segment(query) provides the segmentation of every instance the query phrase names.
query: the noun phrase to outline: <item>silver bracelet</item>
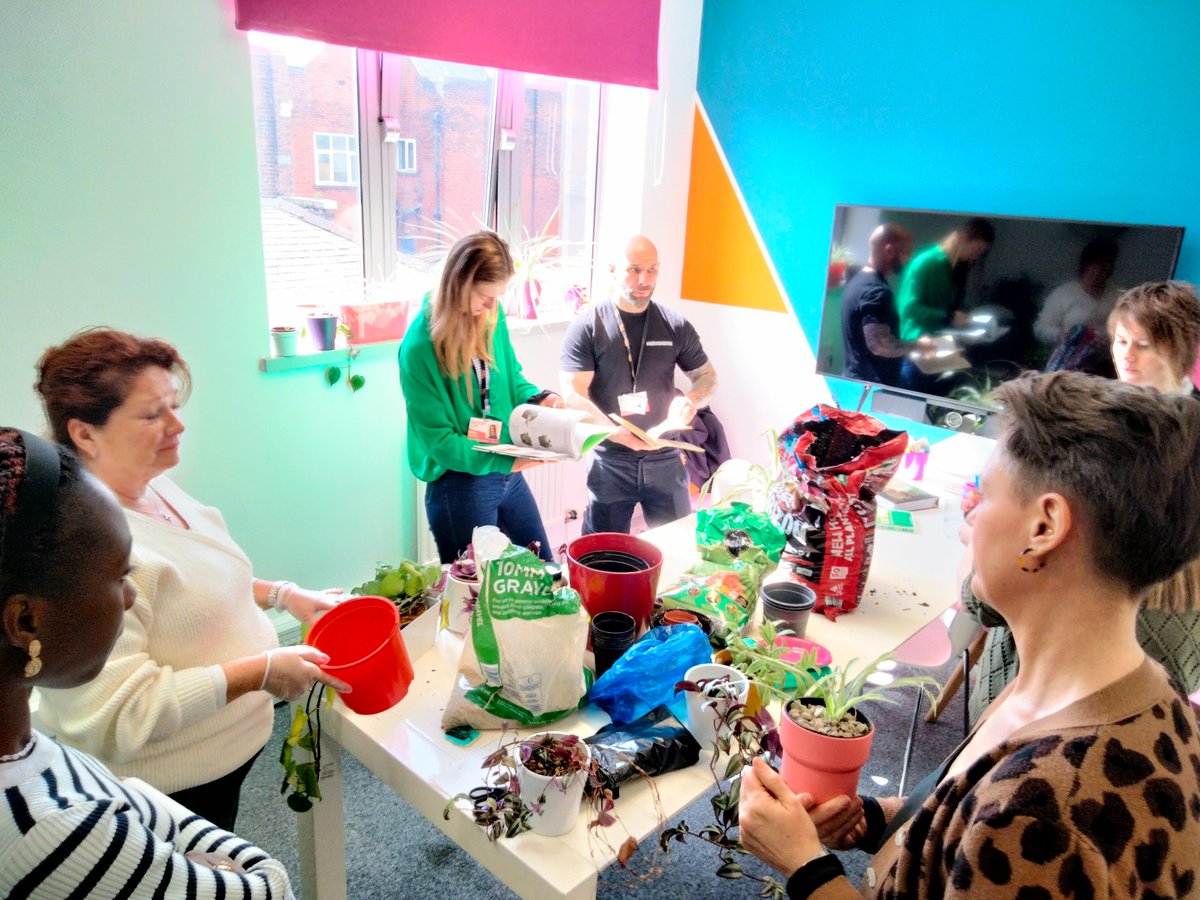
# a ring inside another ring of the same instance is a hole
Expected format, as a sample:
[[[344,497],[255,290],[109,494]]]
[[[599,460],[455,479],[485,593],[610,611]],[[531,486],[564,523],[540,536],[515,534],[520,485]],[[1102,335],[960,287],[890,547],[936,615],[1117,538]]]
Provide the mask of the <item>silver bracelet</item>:
[[[290,581],[283,580],[274,582],[271,586],[266,596],[267,606],[275,609],[279,611],[286,611],[280,604],[280,596],[283,589],[288,586],[295,587],[296,585]]]

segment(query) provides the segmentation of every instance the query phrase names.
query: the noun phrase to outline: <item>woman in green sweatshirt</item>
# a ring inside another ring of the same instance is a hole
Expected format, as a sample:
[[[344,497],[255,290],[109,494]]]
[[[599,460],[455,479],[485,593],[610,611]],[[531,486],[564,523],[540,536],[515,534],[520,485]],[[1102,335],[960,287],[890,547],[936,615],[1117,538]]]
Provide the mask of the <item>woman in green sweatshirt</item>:
[[[458,240],[448,254],[439,283],[408,330],[399,352],[400,381],[407,408],[407,457],[412,474],[428,484],[424,504],[442,563],[450,562],[468,546],[475,526],[496,525],[518,546],[539,542],[542,559],[551,559],[550,549],[537,504],[521,472],[540,463],[474,450],[478,442],[509,443],[508,419],[515,406],[526,402],[561,408],[561,397],[541,389],[526,380],[513,351],[500,301],[515,270],[508,244],[492,231],[481,231]]]

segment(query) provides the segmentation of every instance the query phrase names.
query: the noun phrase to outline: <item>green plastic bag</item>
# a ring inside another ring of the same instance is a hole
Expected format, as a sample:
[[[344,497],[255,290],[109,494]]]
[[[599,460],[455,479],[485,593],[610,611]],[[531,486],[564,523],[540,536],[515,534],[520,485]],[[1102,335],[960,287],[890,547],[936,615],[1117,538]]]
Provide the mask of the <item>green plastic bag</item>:
[[[749,534],[752,544],[762,549],[772,561],[778,563],[785,541],[784,533],[774,525],[766,513],[753,510],[748,503],[734,502],[726,506],[718,506],[699,510],[697,514],[696,541],[698,548],[714,545],[725,546],[725,532],[732,530],[742,530]]]

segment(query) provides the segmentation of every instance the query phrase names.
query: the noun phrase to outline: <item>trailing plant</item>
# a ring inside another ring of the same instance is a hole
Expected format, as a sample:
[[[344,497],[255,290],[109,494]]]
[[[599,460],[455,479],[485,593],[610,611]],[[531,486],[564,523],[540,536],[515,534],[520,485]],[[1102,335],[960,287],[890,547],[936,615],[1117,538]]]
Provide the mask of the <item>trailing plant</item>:
[[[281,746],[280,759],[284,772],[280,793],[287,795],[286,801],[289,807],[296,812],[307,812],[313,807],[313,801],[322,799],[319,787],[321,761],[320,734],[321,730],[320,715],[322,707],[327,708],[332,705],[334,691],[318,681],[310,690],[304,702],[295,704],[291,728]]]
[[[449,820],[451,812],[460,802],[468,802],[474,823],[485,829],[489,842],[515,837],[532,829],[531,818],[539,814],[546,800],[544,792],[537,797],[522,796],[519,764],[533,772],[554,778],[553,785],[577,772],[584,778],[583,807],[587,810],[589,842],[595,835],[615,857],[622,869],[629,871],[628,862],[638,848],[638,840],[630,834],[617,848],[605,835],[604,829],[619,822],[615,809],[613,793],[600,776],[598,762],[588,752],[586,744],[578,736],[542,734],[531,738],[512,738],[505,741],[482,761],[485,776],[483,785],[450,798],[443,810],[443,818]],[[665,815],[654,779],[637,769],[650,787],[661,830],[665,823]],[[661,873],[661,868],[652,862],[649,871],[636,876],[640,879],[654,877]]]
[[[339,323],[336,330],[346,337],[347,344],[346,381],[351,391],[355,393],[364,387],[366,380],[364,375],[352,373],[353,361],[358,357],[360,350],[352,344],[353,334],[345,324]],[[342,365],[330,365],[324,371],[324,378],[329,386],[335,385],[342,377]]]
[[[786,896],[786,885],[770,875],[756,875],[745,870],[739,859],[751,854],[741,845],[738,833],[741,771],[760,755],[773,765],[779,764],[781,749],[776,724],[763,704],[751,715],[749,705],[732,696],[729,702],[716,705],[712,710],[716,721],[716,739],[708,766],[718,790],[710,800],[715,821],[694,831],[684,821],[661,832],[659,847],[669,855],[671,842],[684,843],[689,839],[697,839],[716,848],[719,862],[715,875],[728,880],[747,878],[762,885],[758,896],[783,900]],[[703,679],[696,682],[682,681],[676,684],[676,691],[691,690],[706,692],[713,689],[719,679]]]

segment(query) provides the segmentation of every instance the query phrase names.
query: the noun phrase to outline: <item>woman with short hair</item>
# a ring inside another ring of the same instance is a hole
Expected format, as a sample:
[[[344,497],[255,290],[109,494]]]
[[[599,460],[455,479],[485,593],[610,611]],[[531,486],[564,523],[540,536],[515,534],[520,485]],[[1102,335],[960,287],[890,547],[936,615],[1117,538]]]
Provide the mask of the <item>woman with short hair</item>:
[[[562,398],[548,390],[542,390],[524,378],[511,343],[501,302],[515,269],[507,243],[492,231],[481,231],[459,239],[449,251],[436,288],[408,330],[399,352],[400,381],[407,408],[407,459],[413,475],[427,484],[424,505],[442,563],[452,562],[470,543],[472,530],[479,525],[497,525],[514,544],[525,546],[537,541],[543,560],[553,559],[537,504],[521,472],[540,463],[474,450],[477,443],[509,443],[508,418],[517,404],[530,403],[561,408]]]
[[[855,846],[875,852],[861,889],[869,897],[1181,897],[1195,894],[1200,867],[1200,737],[1189,702],[1138,644],[1134,625],[1142,593],[1200,555],[1200,403],[1162,395],[1106,379],[1065,371],[1015,379],[996,389],[1005,428],[983,472],[972,537],[974,593],[1001,613],[1011,627],[1022,661],[1021,670],[954,753],[906,799],[838,798],[814,806],[811,795],[792,795],[780,777],[759,760],[743,776],[739,811],[743,846],[789,876],[789,895],[827,900],[859,896],[821,844],[843,849]]]
[[[1200,344],[1200,300],[1193,285],[1182,281],[1147,282],[1126,292],[1118,300],[1108,318],[1108,328],[1112,343],[1112,353],[1118,377],[1125,382],[1154,388],[1164,394],[1192,394],[1200,398],[1200,393],[1190,380],[1189,373],[1195,365]]]

